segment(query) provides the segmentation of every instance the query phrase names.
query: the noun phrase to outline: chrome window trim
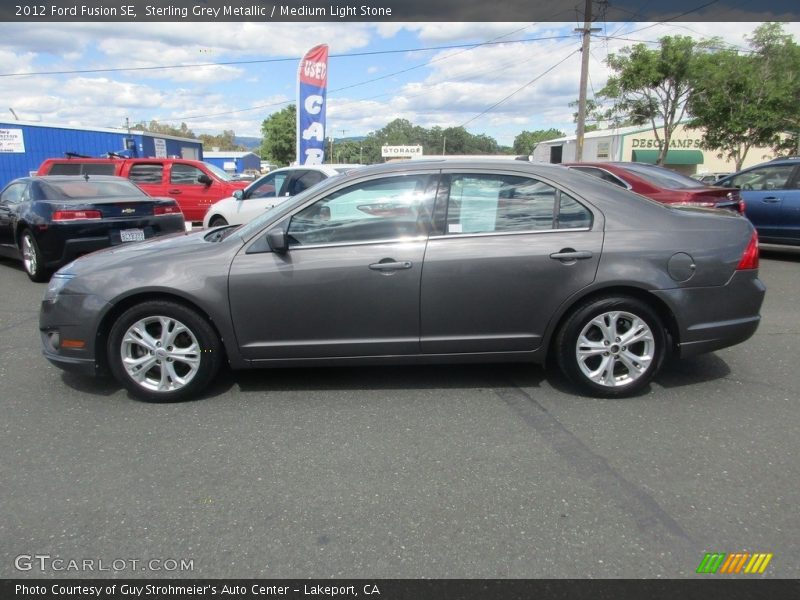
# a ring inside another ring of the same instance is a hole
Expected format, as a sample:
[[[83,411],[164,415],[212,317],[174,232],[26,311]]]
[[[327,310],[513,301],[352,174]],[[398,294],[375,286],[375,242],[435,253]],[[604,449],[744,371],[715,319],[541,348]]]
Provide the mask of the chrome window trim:
[[[430,238],[423,235],[421,236],[393,238],[387,238],[376,240],[372,240],[357,242],[343,242],[324,244],[294,245],[289,244],[289,251],[296,251],[306,249],[335,248],[338,247],[359,246],[398,243],[402,243],[423,242]]]
[[[454,234],[447,234],[431,236],[428,238],[429,240],[448,239],[459,239],[469,237],[488,237],[525,235],[538,234],[546,234],[568,232],[585,232],[592,231],[592,227],[584,227],[580,228],[566,228],[539,230],[534,230],[495,232],[458,233]]]

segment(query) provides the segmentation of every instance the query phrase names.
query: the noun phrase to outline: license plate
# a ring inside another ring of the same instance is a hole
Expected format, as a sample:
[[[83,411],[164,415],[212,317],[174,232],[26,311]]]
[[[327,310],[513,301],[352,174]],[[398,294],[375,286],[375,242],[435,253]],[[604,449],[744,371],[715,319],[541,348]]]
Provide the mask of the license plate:
[[[141,229],[127,229],[125,230],[120,230],[120,234],[121,242],[128,242],[143,241],[145,238],[144,231]]]

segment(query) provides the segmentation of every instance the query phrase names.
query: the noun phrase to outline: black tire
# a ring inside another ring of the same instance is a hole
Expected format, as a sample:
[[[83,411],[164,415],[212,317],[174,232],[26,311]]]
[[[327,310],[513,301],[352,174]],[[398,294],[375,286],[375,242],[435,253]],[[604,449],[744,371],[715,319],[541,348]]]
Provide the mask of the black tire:
[[[46,282],[49,278],[49,271],[45,266],[43,257],[35,237],[31,230],[26,228],[21,233],[19,239],[19,250],[22,257],[24,270],[30,279],[35,282]]]
[[[209,228],[224,226],[228,225],[227,220],[221,216],[217,215],[212,217],[209,223]]]
[[[107,346],[107,356],[110,369],[116,379],[134,396],[150,402],[166,402],[190,399],[199,396],[208,386],[218,371],[222,362],[222,345],[217,334],[205,318],[192,309],[172,301],[148,301],[134,306],[123,313],[116,321],[110,331]],[[133,325],[138,325],[137,333],[132,331]],[[168,329],[164,328],[162,319],[166,320]],[[134,379],[133,371],[141,375]]]
[[[610,398],[632,396],[650,383],[662,366],[667,352],[667,336],[662,321],[656,312],[645,302],[632,297],[618,296],[591,300],[577,307],[563,323],[555,339],[555,352],[559,366],[571,383],[589,396]]]

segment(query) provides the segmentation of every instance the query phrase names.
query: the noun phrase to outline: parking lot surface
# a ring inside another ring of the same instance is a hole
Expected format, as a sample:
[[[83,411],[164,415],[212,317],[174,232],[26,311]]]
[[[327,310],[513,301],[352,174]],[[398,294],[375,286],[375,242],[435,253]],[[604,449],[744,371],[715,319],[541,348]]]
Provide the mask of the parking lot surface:
[[[31,283],[16,262],[0,259],[0,509],[0,577],[162,577],[367,578],[692,577],[706,552],[763,552],[775,555],[763,577],[800,577],[800,435],[800,249],[762,252],[761,277],[768,287],[761,326],[753,339],[732,348],[667,366],[645,395],[625,400],[599,400],[575,395],[555,371],[526,365],[342,368],[225,373],[202,400],[172,404],[147,404],[134,400],[112,380],[91,380],[63,373],[42,358],[36,322],[44,285]],[[14,567],[19,555],[44,555],[65,560],[126,561],[123,569],[81,571]],[[191,561],[191,570],[171,569],[168,560]]]

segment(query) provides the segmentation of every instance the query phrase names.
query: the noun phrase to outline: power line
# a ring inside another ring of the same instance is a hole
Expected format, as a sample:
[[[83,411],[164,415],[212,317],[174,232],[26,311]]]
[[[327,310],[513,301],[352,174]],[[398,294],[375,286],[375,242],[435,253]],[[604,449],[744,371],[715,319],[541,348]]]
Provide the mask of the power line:
[[[0,73],[0,77],[21,77],[51,75],[67,75],[100,73],[133,72],[194,68],[204,67],[261,64],[299,61],[301,57],[288,57],[240,61],[224,61],[175,65],[162,65],[138,67],[126,67],[94,69],[28,72],[24,73]],[[464,48],[468,49],[485,46],[522,43],[555,39],[562,39],[569,36],[548,36],[539,38],[529,38],[517,40],[497,41],[491,41],[475,43],[432,46],[420,48],[400,49],[338,54],[329,55],[329,58],[345,58],[430,51]],[[505,35],[511,35],[517,31]]]
[[[224,116],[268,108],[289,105],[295,100],[284,101],[221,112],[201,115],[185,116],[156,120],[167,122],[186,121],[212,117]],[[439,61],[449,59],[462,53],[456,53],[446,56],[440,57],[412,67],[339,88],[328,90],[328,94],[332,94],[378,81],[424,67]],[[504,43],[516,43],[517,41],[504,42],[491,41],[466,45],[450,46],[446,48],[464,47],[468,50],[483,46]],[[571,39],[571,35],[564,36],[552,36],[518,41],[543,41],[558,39]],[[530,26],[527,26],[499,37],[511,35]]]
[[[529,81],[519,88],[483,111],[462,124],[461,127],[464,127],[468,124],[489,112],[515,95],[527,87],[534,83],[565,62],[571,57],[581,51],[578,48],[570,53],[561,60],[536,77]]]

